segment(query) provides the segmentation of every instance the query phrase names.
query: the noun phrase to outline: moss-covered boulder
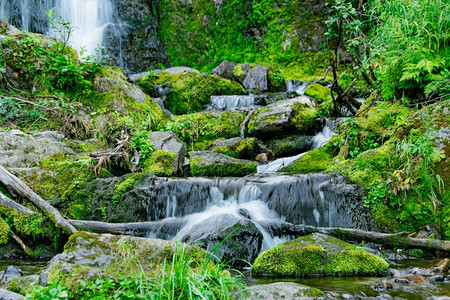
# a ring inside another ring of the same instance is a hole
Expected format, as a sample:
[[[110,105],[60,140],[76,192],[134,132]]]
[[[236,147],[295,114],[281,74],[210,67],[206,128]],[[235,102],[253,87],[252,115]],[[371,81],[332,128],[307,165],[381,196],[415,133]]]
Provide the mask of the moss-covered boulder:
[[[207,149],[215,152],[224,154],[235,158],[244,159],[248,159],[253,160],[260,152],[260,146],[258,140],[255,138],[248,138],[244,139],[239,137],[227,139],[219,139],[213,142]]]
[[[246,93],[242,86],[236,82],[219,77],[215,75],[208,75],[192,72],[184,72],[173,74],[166,72],[159,73],[150,75],[138,80],[139,85],[148,90],[151,86],[164,84],[168,83],[170,89],[165,98],[165,106],[173,113],[178,115],[196,112],[203,110],[210,102],[211,95],[244,95]]]
[[[150,137],[154,148],[156,151],[144,162],[145,170],[158,176],[170,176],[178,173],[184,162],[185,156],[187,153],[187,148],[185,143],[180,140],[176,134],[170,131],[165,132],[155,131],[157,132],[152,132]]]
[[[194,151],[189,153],[190,161],[191,175],[196,176],[242,176],[254,173],[256,173],[257,169],[256,163],[248,160],[237,159],[226,155],[210,151]]]
[[[145,172],[153,174],[157,176],[171,176],[175,174],[174,164],[178,166],[177,161],[177,154],[160,149],[155,151],[145,160],[144,165],[144,170]]]
[[[266,139],[268,139],[276,135],[291,133],[306,133],[311,127],[315,118],[317,117],[318,112],[314,105],[308,97],[301,96],[293,99],[279,101],[257,110],[252,116],[248,124],[248,130],[249,134]]]
[[[331,90],[328,88],[320,84],[316,83],[307,86],[305,90],[304,94],[311,97],[316,100],[322,101],[326,101],[331,100]]]
[[[225,138],[225,139],[239,136],[242,122],[244,121],[244,114],[230,111],[207,111],[186,115],[176,116],[158,125],[158,129],[162,131],[173,131],[182,141],[187,143],[188,149],[195,150],[204,150],[214,141],[219,138]]]
[[[316,288],[308,287],[308,286],[292,282],[275,282],[277,283],[250,286],[248,289],[251,294],[254,298],[253,299],[277,300],[281,299],[300,300],[308,300],[319,299],[326,294],[320,290]]]
[[[364,250],[335,238],[322,234],[317,233],[289,241],[281,245],[260,254],[253,265],[252,272],[254,274],[276,276],[296,276],[319,275],[383,275],[387,274],[388,268],[388,263],[381,258],[368,253]]]
[[[269,139],[266,143],[267,148],[271,153],[275,157],[285,157],[295,155],[300,153],[305,152],[311,149],[313,142],[313,136],[303,135],[299,135],[294,134],[281,138]]]
[[[246,77],[242,80],[242,84],[247,91],[254,93],[277,92],[281,92],[286,91],[287,88],[283,72],[280,68],[272,66],[265,66],[259,65],[251,66],[247,71],[247,64],[245,65],[237,65],[235,73],[239,81],[244,76]]]
[[[149,265],[161,263],[165,260],[171,260],[175,251],[180,251],[182,245],[174,241],[168,241],[157,239],[141,238],[123,235],[98,234],[83,232],[79,232],[70,236],[69,240],[64,247],[64,252],[54,257],[40,274],[39,283],[44,286],[50,281],[58,277],[59,273],[69,274],[76,269],[82,268],[85,272],[87,279],[100,275],[108,276],[108,274],[116,272],[115,268],[108,268],[121,261],[128,253],[132,253],[139,259],[141,264],[145,267]],[[187,251],[203,251],[191,246]]]

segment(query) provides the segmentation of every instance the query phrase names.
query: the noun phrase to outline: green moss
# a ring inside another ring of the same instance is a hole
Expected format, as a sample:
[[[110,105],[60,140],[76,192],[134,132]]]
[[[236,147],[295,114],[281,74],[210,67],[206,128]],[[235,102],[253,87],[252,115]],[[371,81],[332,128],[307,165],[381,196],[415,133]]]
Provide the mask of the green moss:
[[[294,111],[295,115],[292,121],[299,132],[305,132],[310,127],[314,120],[318,115],[318,111],[315,107],[311,107],[306,104],[299,103],[294,106]]]
[[[163,150],[155,150],[143,163],[145,173],[150,173],[159,176],[170,176],[174,175],[174,162],[176,158],[176,154],[172,152],[167,152]]]
[[[281,171],[285,172],[300,173],[310,173],[321,172],[327,170],[332,163],[333,158],[335,150],[334,142],[338,139],[335,136],[332,140],[325,145],[321,147],[307,152],[307,153],[291,164],[283,168]]]
[[[366,252],[360,249],[356,249],[352,246],[338,239],[322,235],[312,235],[289,241],[279,246],[264,252],[258,256],[251,271],[255,274],[260,274],[276,276],[295,276],[318,275],[379,275],[386,274],[389,265],[382,259]]]
[[[235,82],[213,75],[204,75],[196,73],[182,73],[174,75],[167,73],[159,73],[156,78],[152,76],[145,77],[139,81],[139,85],[147,88],[151,84],[161,84],[170,82],[170,87],[172,90],[166,97],[165,104],[168,109],[175,114],[184,114],[202,111],[206,105],[210,103],[210,97],[213,95],[243,95],[246,93],[242,86]]]
[[[147,175],[146,173],[131,173],[133,174],[128,174],[123,177],[123,179],[116,182],[112,199],[113,203],[118,203],[120,200],[123,194],[128,191],[135,185],[139,184]]]
[[[173,131],[180,139],[188,144],[188,148],[195,150],[205,150],[211,143],[219,138],[229,138],[239,136],[240,132],[240,125],[244,120],[244,115],[242,114],[230,111],[221,112],[217,111],[208,111],[185,115],[177,116],[158,125],[158,130],[165,131]]]
[[[329,88],[325,87],[320,84],[315,83],[308,86],[305,90],[305,95],[309,96],[316,100],[323,101],[327,101],[331,100],[331,91]]]
[[[8,237],[10,229],[8,225],[3,218],[0,218],[0,245],[2,244],[6,244],[8,241]]]
[[[281,68],[275,66],[271,66],[268,73],[269,86],[269,90],[272,92],[281,92],[286,91],[286,84],[285,77],[284,73]]]
[[[244,176],[249,174],[256,173],[257,169],[256,163],[248,161],[242,160],[234,159],[230,157],[225,160],[227,161],[216,160],[218,161],[208,161],[197,155],[190,159],[190,167],[192,176]]]
[[[258,154],[259,147],[257,138],[249,138],[247,139],[243,139],[238,142],[231,145],[225,146],[219,146],[212,149],[213,152],[221,153],[231,157],[243,159],[253,159]],[[217,143],[217,141],[214,142]]]

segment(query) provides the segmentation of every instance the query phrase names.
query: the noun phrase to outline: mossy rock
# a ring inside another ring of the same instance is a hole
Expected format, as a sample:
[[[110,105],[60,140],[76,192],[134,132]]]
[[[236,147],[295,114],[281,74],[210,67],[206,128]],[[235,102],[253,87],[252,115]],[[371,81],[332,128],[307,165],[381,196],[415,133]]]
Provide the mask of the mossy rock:
[[[187,115],[176,116],[160,124],[159,125],[158,129],[162,131],[173,131],[182,141],[186,142],[188,149],[199,150],[205,150],[211,143],[219,138],[225,138],[225,139],[239,136],[240,132],[240,125],[244,120],[244,115],[240,113],[229,111],[206,111]]]
[[[253,160],[260,152],[260,146],[256,138],[250,138],[244,139],[237,137],[236,138],[226,139],[219,139],[213,142],[207,149],[215,152],[224,154],[235,158],[244,159],[248,159]]]
[[[289,241],[281,245],[260,254],[253,265],[252,272],[254,274],[277,276],[297,276],[320,275],[386,275],[388,270],[388,263],[381,258],[368,253],[364,250],[333,237],[317,233],[299,238],[298,239]]]
[[[143,164],[144,168],[144,172],[153,174],[157,176],[172,176],[177,171],[174,168],[174,162],[177,157],[176,153],[171,152],[167,152],[161,149],[153,152],[152,153],[149,158],[146,159]]]
[[[274,103],[257,110],[252,116],[248,124],[248,132],[252,135],[267,139],[276,135],[292,133],[298,133],[298,134],[307,132],[312,127],[314,119],[318,116],[318,111],[308,97],[301,96],[296,98],[286,100],[278,101]]]
[[[310,84],[305,90],[304,94],[311,97],[316,100],[323,101],[327,101],[331,100],[331,90],[328,88],[320,84],[316,83],[312,84]]]
[[[282,168],[281,172],[302,173],[314,173],[321,172],[327,169],[332,163],[333,156],[337,153],[334,153],[336,148],[334,144],[337,138],[335,137],[325,145],[319,148],[309,151],[304,155],[286,167]]]
[[[294,155],[305,152],[311,149],[313,143],[312,136],[302,135],[298,135],[292,134],[294,135],[289,135],[285,137],[281,138],[272,139],[266,142],[266,146],[274,157],[286,157]]]
[[[244,176],[249,174],[256,173],[257,169],[256,163],[251,161],[233,158],[226,155],[209,151],[195,151],[193,152],[189,152],[191,173],[192,176]]]
[[[219,77],[215,75],[207,75],[196,73],[185,73],[173,74],[162,72],[156,75],[144,77],[138,81],[138,84],[144,87],[148,90],[150,84],[160,84],[169,83],[171,90],[166,97],[165,102],[166,107],[173,113],[178,115],[202,111],[206,105],[210,103],[210,97],[214,95],[244,95],[246,93],[242,86],[236,82]]]
[[[258,285],[250,286],[248,289],[254,298],[251,299],[264,299],[268,300],[289,299],[299,299],[306,300],[321,299],[321,297],[325,296],[325,293],[318,289],[314,288],[304,285],[292,282],[275,282],[277,283]]]

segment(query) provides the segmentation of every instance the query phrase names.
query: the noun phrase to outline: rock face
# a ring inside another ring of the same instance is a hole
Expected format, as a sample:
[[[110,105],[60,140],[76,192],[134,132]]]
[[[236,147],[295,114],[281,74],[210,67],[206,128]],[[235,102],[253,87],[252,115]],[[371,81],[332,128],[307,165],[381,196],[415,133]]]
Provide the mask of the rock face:
[[[305,152],[311,149],[313,142],[313,137],[305,135],[290,135],[280,139],[272,139],[266,142],[266,145],[274,157],[285,157],[295,155],[300,153]]]
[[[256,138],[251,138],[243,139],[239,137],[227,139],[219,139],[213,142],[207,149],[215,152],[224,154],[235,158],[244,159],[254,159],[260,152],[260,146]]]
[[[316,299],[325,295],[321,290],[292,282],[278,282],[272,284],[249,286],[248,291],[253,295],[253,299],[276,300],[280,299],[301,300],[309,300]]]
[[[255,274],[286,276],[325,275],[383,275],[387,273],[388,268],[388,264],[381,258],[368,253],[364,250],[335,238],[322,234],[315,233],[310,235],[286,242],[280,246],[264,252],[257,258],[251,271]]]
[[[0,289],[0,299],[7,300],[13,300],[26,299],[22,295],[9,291],[5,289]]]
[[[0,165],[10,168],[25,168],[38,167],[41,160],[47,157],[58,155],[70,155],[74,154],[73,150],[65,146],[62,142],[57,140],[61,137],[61,133],[55,132],[49,132],[37,134],[36,137],[27,135],[19,131],[6,131],[0,130]]]
[[[1,271],[0,274],[0,286],[8,286],[8,283],[14,279],[21,277],[23,275],[22,271],[14,266],[11,265],[7,267],[6,271]]]
[[[180,168],[184,161],[185,156],[187,153],[187,149],[186,144],[179,139],[177,135],[171,131],[163,132],[158,131],[156,132],[152,132],[151,138],[153,146],[155,150],[163,150],[167,152],[175,153],[176,157],[173,163],[173,173],[177,174]]]
[[[256,171],[256,163],[246,160],[237,159],[226,155],[209,151],[195,151],[189,152],[191,172],[192,176],[241,176],[257,172]]]
[[[228,61],[224,61],[210,72],[213,74],[221,77],[226,79],[233,80],[234,78],[233,71],[236,66],[236,64],[232,62]]]
[[[285,81],[283,72],[279,68],[272,66],[253,65],[247,63],[236,66],[233,72],[234,77],[243,85],[246,90],[252,93],[281,92],[286,91],[287,87]]]
[[[99,273],[101,268],[110,264],[115,260],[119,259],[124,245],[128,245],[132,247],[135,255],[140,258],[142,263],[155,262],[162,262],[166,259],[171,258],[175,250],[180,248],[180,244],[174,241],[167,241],[159,239],[152,239],[127,236],[122,236],[107,234],[96,234],[84,232],[78,232],[70,237],[66,245],[63,253],[56,256],[50,261],[48,265],[40,274],[39,282],[42,286],[54,278],[61,271],[67,274],[72,272],[75,267],[82,267],[86,268],[86,279],[94,277]],[[192,251],[197,251],[194,247]]]
[[[307,132],[318,112],[309,98],[304,96],[302,96],[291,99],[279,101],[257,110],[250,119],[248,126],[248,133],[266,139],[278,135],[290,133],[303,133]]]

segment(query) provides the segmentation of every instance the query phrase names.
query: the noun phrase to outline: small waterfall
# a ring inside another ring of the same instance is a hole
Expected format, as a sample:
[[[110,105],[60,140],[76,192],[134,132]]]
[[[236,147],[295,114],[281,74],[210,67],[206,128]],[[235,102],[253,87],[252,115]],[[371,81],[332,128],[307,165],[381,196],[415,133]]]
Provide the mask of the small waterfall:
[[[288,80],[287,82],[286,80],[287,88],[287,92],[295,92],[299,95],[304,95],[304,93],[306,89],[311,83],[312,82],[303,82],[296,80]]]
[[[233,108],[248,107],[259,105],[266,105],[267,101],[266,97],[262,96],[254,95],[233,95],[229,96],[224,95],[220,96],[211,96],[211,104],[209,108],[211,110],[229,110]]]
[[[257,172],[260,173],[270,173],[277,172],[283,168],[289,165],[301,157],[306,154],[306,152],[293,156],[280,158],[270,162],[268,164],[262,165],[258,165],[257,168]]]
[[[50,10],[55,14],[53,18],[55,22],[62,20],[71,22],[71,26],[73,29],[69,43],[72,47],[78,51],[85,49],[85,55],[95,55],[97,50],[103,43],[103,30],[113,21],[114,8],[111,0],[41,0],[37,1],[29,0],[0,0],[0,17],[5,19],[14,25],[24,30],[51,35],[61,38],[57,32],[52,31],[48,22],[48,17],[45,12]]]

